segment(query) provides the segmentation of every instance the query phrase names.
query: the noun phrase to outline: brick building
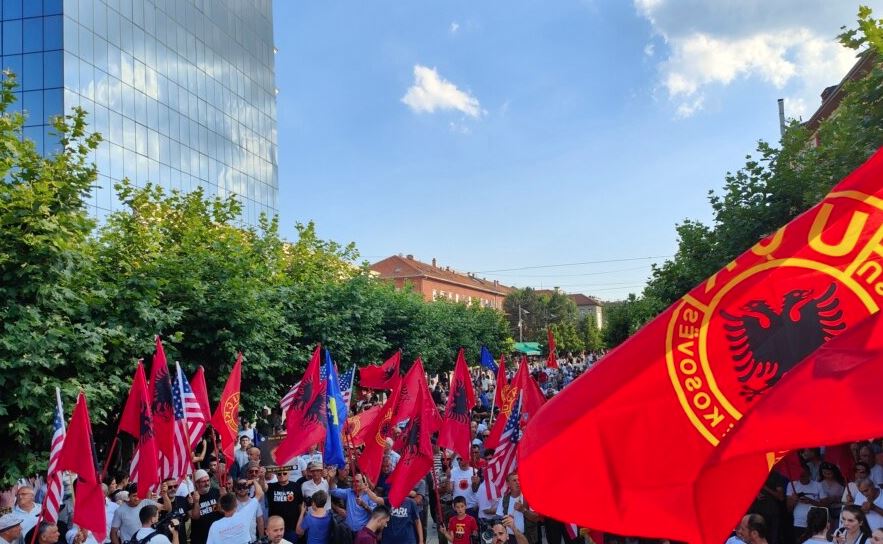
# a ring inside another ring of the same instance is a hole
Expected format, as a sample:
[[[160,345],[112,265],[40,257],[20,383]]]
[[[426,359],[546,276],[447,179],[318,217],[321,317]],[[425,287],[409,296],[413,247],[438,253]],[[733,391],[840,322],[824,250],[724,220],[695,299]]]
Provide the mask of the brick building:
[[[878,57],[869,50],[865,50],[859,57],[855,64],[838,84],[827,87],[821,92],[822,103],[804,125],[811,132],[811,145],[816,146],[820,144],[818,130],[821,122],[835,115],[836,111],[845,95],[846,91],[846,83],[861,79],[867,75],[878,61]]]
[[[389,257],[373,264],[371,268],[380,278],[392,282],[399,290],[409,285],[413,290],[422,294],[425,300],[430,301],[444,298],[456,302],[463,302],[468,305],[477,304],[502,311],[504,298],[512,289],[494,280],[488,280],[469,274],[459,273],[447,267],[438,267],[434,258],[431,264],[418,261],[411,255],[398,255]]]

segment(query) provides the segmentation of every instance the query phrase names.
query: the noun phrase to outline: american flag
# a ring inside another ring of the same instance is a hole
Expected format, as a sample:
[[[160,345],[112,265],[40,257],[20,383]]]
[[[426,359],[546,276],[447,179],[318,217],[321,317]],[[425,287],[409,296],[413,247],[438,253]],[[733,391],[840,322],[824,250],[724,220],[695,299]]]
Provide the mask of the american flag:
[[[499,444],[487,466],[487,496],[489,500],[494,500],[502,496],[506,489],[506,477],[513,472],[517,466],[517,450],[521,435],[521,407],[523,394],[519,394],[512,408],[503,431],[500,436]]]
[[[58,471],[56,467],[65,438],[65,431],[63,411],[59,389],[56,388],[57,405],[53,422],[54,432],[52,439],[50,456],[47,473],[48,489],[44,500],[43,519],[50,523],[56,523],[59,509],[63,496],[63,471]]]
[[[341,375],[339,375],[339,382],[340,388],[344,402],[349,407],[353,390],[354,377],[356,370],[355,365]]]
[[[206,419],[201,407],[186,378],[179,364],[176,361],[176,376],[173,382],[172,400],[175,423],[174,427],[173,450],[171,477],[180,478],[184,476],[191,467],[191,450],[193,443],[201,438],[201,431],[205,431]],[[193,434],[198,430],[200,434]]]
[[[299,381],[295,383],[281,400],[280,405],[283,414],[287,413],[294,399],[297,390],[301,382]]]

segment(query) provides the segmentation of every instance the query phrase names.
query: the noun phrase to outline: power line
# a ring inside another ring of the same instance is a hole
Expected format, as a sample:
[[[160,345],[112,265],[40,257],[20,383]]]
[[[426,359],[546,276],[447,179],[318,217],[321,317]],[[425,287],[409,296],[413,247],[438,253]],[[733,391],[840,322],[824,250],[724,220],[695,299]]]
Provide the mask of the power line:
[[[665,255],[663,256],[654,256],[630,258],[618,259],[613,259],[560,264],[538,265],[521,267],[504,269],[487,270],[472,272],[475,274],[487,274],[497,272],[505,272],[525,270],[547,268],[574,266],[598,264],[644,260],[667,258],[673,257],[670,255]]]
[[[639,270],[644,270],[648,268],[648,266],[652,266],[653,262],[642,266],[620,269],[596,272],[569,274],[493,274],[497,276],[518,277],[531,278],[552,277],[556,278],[567,277],[576,277],[600,275]]]

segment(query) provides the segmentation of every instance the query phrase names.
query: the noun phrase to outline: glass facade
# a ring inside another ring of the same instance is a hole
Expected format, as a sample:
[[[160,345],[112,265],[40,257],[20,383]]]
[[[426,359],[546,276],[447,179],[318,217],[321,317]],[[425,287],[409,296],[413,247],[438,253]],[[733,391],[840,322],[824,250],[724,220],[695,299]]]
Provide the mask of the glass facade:
[[[46,119],[79,105],[89,113],[89,122],[105,139],[93,157],[101,175],[90,204],[96,216],[118,208],[112,188],[115,181],[127,177],[140,186],[149,181],[167,188],[188,191],[200,186],[211,196],[236,194],[244,204],[243,221],[254,225],[261,213],[275,214],[278,188],[275,83],[271,0],[2,0],[2,64],[20,76],[20,107],[28,113],[25,132],[43,152],[50,153],[57,144]]]

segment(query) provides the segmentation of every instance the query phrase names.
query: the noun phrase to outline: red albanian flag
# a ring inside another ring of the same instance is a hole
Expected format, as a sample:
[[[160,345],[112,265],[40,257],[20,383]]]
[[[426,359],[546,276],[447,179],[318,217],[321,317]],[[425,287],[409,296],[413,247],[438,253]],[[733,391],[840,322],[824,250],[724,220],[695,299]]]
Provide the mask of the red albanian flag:
[[[154,434],[150,400],[143,366],[139,360],[133,379],[128,398],[121,417],[118,432],[124,432],[138,440],[135,453],[130,468],[130,479],[138,484],[138,497],[146,498],[151,490],[157,487],[161,480],[159,472],[157,451]]]
[[[417,411],[421,401],[419,397],[420,392],[425,392],[427,397],[431,400],[425,371],[420,356],[415,361],[402,380],[394,415],[394,421],[397,425],[411,417]],[[434,414],[429,414],[427,422],[430,427],[430,432],[435,432],[441,427],[442,421],[437,409]]]
[[[366,430],[365,434],[366,438],[365,447],[358,459],[358,465],[364,475],[371,481],[376,483],[379,477],[383,458],[387,444],[387,438],[393,438],[396,425],[394,421],[394,416],[402,384],[400,381],[397,386],[382,407],[380,413]]]
[[[557,360],[556,346],[554,334],[551,327],[547,327],[547,331],[548,345],[547,368],[559,368]]]
[[[692,542],[709,542],[704,527],[707,521],[694,482],[725,437],[739,432],[740,421],[766,395],[775,394],[780,378],[829,339],[876,312],[883,301],[883,289],[877,287],[883,267],[881,243],[883,224],[883,156],[880,152],[836,186],[824,200],[744,253],[671,306],[552,399],[528,425],[520,446],[520,480],[531,506],[542,513],[609,532]],[[564,451],[578,452],[582,472],[564,480],[548,478],[548,462]],[[744,506],[728,499],[712,501],[732,528],[736,524]],[[739,470],[718,474],[718,490],[749,483]],[[782,450],[770,442],[769,451]],[[755,481],[755,492],[763,482]]]
[[[212,417],[211,423],[220,436],[221,442],[221,449],[228,466],[234,462],[234,450],[237,440],[239,420],[242,354],[239,353],[223,390],[217,407]]]
[[[68,427],[66,437],[60,453],[57,467],[58,471],[67,470],[77,474],[75,493],[76,503],[72,519],[73,523],[91,532],[97,541],[102,542],[106,537],[105,497],[96,470],[92,442],[92,430],[85,396],[81,391]]]
[[[465,360],[464,349],[460,348],[452,377],[444,414],[444,421],[438,437],[438,445],[452,450],[464,458],[468,458],[470,450],[471,438],[471,411],[475,405],[475,397],[470,374]]]
[[[174,427],[175,423],[173,406],[172,383],[161,338],[157,336],[155,340],[155,351],[151,368],[151,376],[148,393],[151,400],[151,410],[153,417],[153,429],[155,436],[156,447],[160,455],[169,461],[174,458]],[[171,463],[167,462],[166,467],[169,472],[160,476],[171,477]]]
[[[327,413],[326,398],[326,381],[321,378],[321,345],[317,345],[310,361],[305,371],[303,379],[299,382],[291,404],[286,414],[286,436],[274,452],[274,457],[278,465],[290,464],[294,457],[308,451],[311,446],[319,443],[324,444],[326,436]]]
[[[723,440],[697,483],[699,514],[704,520],[704,537],[709,541],[728,531],[734,518],[722,514],[718,505],[703,503],[719,495],[722,483],[734,470],[740,477],[726,488],[728,500],[735,510],[746,510],[756,496],[759,482],[763,481],[780,451],[792,450],[779,462],[778,469],[792,481],[798,480],[802,468],[796,450],[826,442],[845,442],[883,435],[883,412],[868,409],[867,399],[876,395],[883,380],[883,320],[877,313],[856,324],[818,349],[792,370],[784,375],[772,394],[760,398],[753,410],[742,419],[737,431]],[[807,403],[806,398],[837,398],[835,403]]]
[[[403,444],[400,449],[401,457],[389,478],[390,482],[389,497],[390,502],[393,507],[399,507],[404,499],[419,481],[426,476],[433,465],[433,451],[431,441],[432,428],[438,413],[427,388],[417,390],[417,399],[412,408],[412,412],[408,414],[408,423],[402,435],[404,439]]]
[[[400,379],[400,372],[401,352],[400,350],[395,353],[380,366],[373,366],[364,367],[359,369],[359,387],[366,388],[381,390],[392,390],[396,388]]]

